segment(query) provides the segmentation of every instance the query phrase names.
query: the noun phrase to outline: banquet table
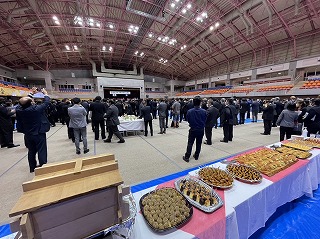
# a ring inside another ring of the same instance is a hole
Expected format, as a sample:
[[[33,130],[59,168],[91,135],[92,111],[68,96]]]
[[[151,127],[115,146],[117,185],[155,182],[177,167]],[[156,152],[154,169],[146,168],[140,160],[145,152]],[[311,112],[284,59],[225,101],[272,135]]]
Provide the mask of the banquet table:
[[[120,126],[119,124],[118,127],[119,131],[125,132],[132,131],[139,131],[144,130],[144,123],[143,119],[127,120],[120,118],[119,117],[120,122]]]
[[[140,211],[139,204],[140,198],[145,194],[155,189],[163,187],[173,187],[176,179],[182,176],[196,176],[199,168],[178,173],[167,178],[165,177],[148,183],[135,186],[132,187],[134,199],[135,198],[138,212],[134,229],[133,238],[140,239],[146,238],[151,239],[163,238],[176,239],[190,239],[194,238],[205,239],[211,238],[218,239],[243,239],[249,237],[260,228],[264,226],[269,217],[275,212],[277,208],[287,203],[304,195],[311,197],[313,190],[317,189],[320,182],[320,149],[313,149],[311,157],[305,160],[301,160],[284,170],[270,177],[263,175],[262,183],[256,184],[248,184],[235,180],[233,187],[227,190],[216,190],[224,202],[223,207],[210,214],[201,211],[194,207],[194,212],[190,221],[186,224],[165,234],[156,233],[151,230],[146,223]],[[216,162],[205,166],[224,168],[227,165],[221,162]],[[253,152],[258,149],[248,150]],[[235,156],[226,159],[231,160]]]

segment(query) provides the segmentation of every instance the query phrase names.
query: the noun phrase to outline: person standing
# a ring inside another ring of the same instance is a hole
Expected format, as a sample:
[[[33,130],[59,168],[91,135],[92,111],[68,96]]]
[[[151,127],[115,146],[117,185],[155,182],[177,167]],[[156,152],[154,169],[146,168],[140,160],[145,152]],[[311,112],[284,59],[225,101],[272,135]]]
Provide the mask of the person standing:
[[[221,140],[219,141],[222,142],[227,143],[233,139],[233,126],[234,122],[232,109],[230,108],[229,101],[226,101],[225,104],[226,104],[223,108],[221,112],[220,119],[220,124],[222,125],[223,129],[224,138]],[[231,98],[230,100],[232,100]]]
[[[181,106],[178,100],[179,99],[176,99],[172,106],[172,110],[173,122],[173,126],[174,128],[178,128],[179,127],[179,123],[180,113]]]
[[[310,134],[316,134],[320,132],[320,98],[317,98],[314,103],[315,105],[309,109],[308,113],[304,120],[304,121],[307,125],[308,137],[310,137]]]
[[[104,114],[106,113],[106,109],[105,105],[101,102],[101,98],[100,96],[96,96],[93,103],[90,104],[89,109],[91,112],[92,110],[92,116],[91,118],[94,130],[95,136],[95,140],[99,140],[99,125],[101,129],[101,138],[104,140],[106,138],[105,129],[105,125]]]
[[[160,102],[158,106],[157,107],[159,118],[159,122],[160,130],[159,134],[166,134],[166,128],[165,121],[166,117],[167,105],[162,98],[161,100],[160,98]]]
[[[149,123],[150,131],[151,136],[153,136],[153,130],[152,121],[153,117],[152,116],[151,107],[147,105],[146,101],[144,101],[142,102],[143,106],[141,109],[141,113],[140,118],[143,118],[144,120],[145,130],[145,134],[144,134],[147,138],[148,132],[148,125]]]
[[[258,100],[254,99],[252,105],[251,103],[252,113],[252,122],[257,122],[258,115],[260,104],[256,101]]]
[[[72,107],[68,108],[68,114],[70,118],[69,126],[73,129],[74,133],[76,150],[76,154],[80,154],[81,153],[80,146],[80,140],[82,137],[84,149],[84,154],[88,153],[89,151],[87,144],[87,127],[86,129],[87,123],[86,118],[87,112],[85,108],[81,105],[81,100],[77,97],[72,99],[72,100],[74,104]]]
[[[204,129],[206,121],[207,115],[206,110],[200,108],[201,100],[202,99],[198,96],[193,99],[194,108],[190,109],[187,113],[187,120],[189,124],[190,130],[189,128],[187,148],[185,155],[184,154],[183,159],[185,162],[189,162],[190,157],[193,145],[195,140],[196,140],[196,148],[195,152],[192,156],[197,160],[198,160],[201,149],[202,140],[204,135]]]
[[[240,119],[239,124],[244,124],[245,122],[245,115],[248,110],[247,107],[248,109],[248,105],[246,99],[242,99],[240,105]]]
[[[113,135],[114,133],[119,139],[120,140],[116,143],[124,143],[125,141],[122,136],[120,132],[119,133],[118,125],[120,125],[120,122],[118,117],[119,115],[119,111],[117,105],[116,107],[113,100],[110,100],[109,102],[109,106],[105,115],[104,118],[106,118],[106,124],[109,132],[108,137],[106,140],[103,141],[106,143],[110,143]]]
[[[14,115],[16,111],[5,105],[5,98],[1,97],[0,98],[0,140],[1,148],[8,147],[6,148],[11,148],[20,146],[19,144],[15,145],[13,142],[13,130],[14,128],[11,116],[13,116]]]
[[[213,106],[213,101],[214,100],[210,99],[208,101],[208,107],[207,112],[206,110],[207,116],[205,126],[205,132],[206,140],[203,144],[212,145],[212,128],[217,124],[217,120],[219,115],[219,110]]]
[[[284,109],[280,114],[277,120],[276,125],[280,126],[280,141],[283,141],[286,135],[286,139],[290,139],[295,125],[297,124],[298,116],[298,112],[295,111],[296,107],[296,104],[290,103],[287,105],[287,109]]]
[[[273,107],[271,102],[270,101],[266,101],[262,109],[263,113],[262,117],[264,125],[264,132],[259,134],[263,135],[270,135],[271,133],[272,123],[274,116],[274,107]]]
[[[47,163],[47,149],[46,134],[50,129],[50,123],[45,114],[46,109],[50,103],[50,98],[46,90],[42,89],[41,91],[44,95],[44,101],[42,104],[36,105],[33,99],[29,97],[22,97],[19,101],[19,105],[16,109],[17,131],[23,133],[27,144],[28,152],[28,160],[29,164],[30,172],[34,172],[34,171],[37,166],[36,158],[36,154],[38,154],[39,167]],[[32,90],[34,94],[38,91],[35,87]]]

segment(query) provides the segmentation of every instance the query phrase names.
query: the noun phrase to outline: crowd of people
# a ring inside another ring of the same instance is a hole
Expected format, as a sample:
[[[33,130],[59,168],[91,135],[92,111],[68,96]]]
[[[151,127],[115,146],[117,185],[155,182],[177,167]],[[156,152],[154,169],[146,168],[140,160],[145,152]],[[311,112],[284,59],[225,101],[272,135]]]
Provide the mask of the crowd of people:
[[[320,133],[320,98],[312,99],[300,99],[293,96],[288,99],[281,99],[277,97],[266,100],[238,98],[223,99],[209,98],[202,99],[198,96],[192,99],[147,99],[143,100],[135,99],[123,100],[103,99],[99,96],[95,97],[92,101],[82,100],[78,98],[58,100],[50,99],[45,89],[41,89],[45,100],[34,100],[33,95],[39,90],[34,87],[28,97],[23,97],[15,103],[0,96],[0,138],[1,148],[11,148],[19,146],[13,143],[13,132],[16,126],[18,132],[24,133],[25,145],[28,149],[28,159],[31,173],[36,167],[40,167],[47,162],[47,156],[46,133],[51,127],[55,127],[57,122],[67,125],[67,135],[75,144],[76,154],[81,154],[80,142],[83,142],[83,154],[89,153],[87,138],[87,125],[91,120],[91,128],[94,133],[95,140],[99,140],[100,136],[105,143],[110,143],[114,134],[119,139],[118,143],[126,143],[118,128],[120,122],[118,117],[125,115],[134,115],[144,120],[145,128],[144,133],[145,137],[154,135],[153,120],[159,118],[159,134],[166,134],[168,127],[179,128],[179,124],[183,121],[187,121],[189,125],[187,148],[182,160],[189,162],[193,145],[196,141],[196,148],[192,158],[198,161],[202,143],[212,146],[212,128],[222,127],[223,131],[223,138],[219,141],[224,143],[233,142],[233,126],[243,124],[249,120],[254,123],[258,121],[258,113],[262,113],[264,130],[261,135],[270,135],[273,127],[280,126],[280,141],[291,138],[292,134],[301,135],[306,128],[307,136]],[[35,161],[37,153],[39,164]],[[170,119],[173,121],[168,125]]]

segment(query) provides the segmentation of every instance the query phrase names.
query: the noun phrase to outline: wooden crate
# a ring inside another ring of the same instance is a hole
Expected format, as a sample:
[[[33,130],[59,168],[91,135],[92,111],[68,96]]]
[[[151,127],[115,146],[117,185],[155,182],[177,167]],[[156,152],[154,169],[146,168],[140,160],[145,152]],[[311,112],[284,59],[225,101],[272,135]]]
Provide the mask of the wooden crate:
[[[113,155],[109,154],[51,164],[35,169],[35,176],[33,180],[28,182],[23,183],[23,194],[11,211],[9,216],[23,215],[17,222],[12,224],[12,231],[20,230],[23,238],[32,239],[49,239],[54,238],[65,239],[75,239],[84,238],[111,226],[121,222],[121,219],[129,217],[129,205],[122,202],[122,180],[118,170],[118,165]],[[129,191],[126,187],[126,195]]]

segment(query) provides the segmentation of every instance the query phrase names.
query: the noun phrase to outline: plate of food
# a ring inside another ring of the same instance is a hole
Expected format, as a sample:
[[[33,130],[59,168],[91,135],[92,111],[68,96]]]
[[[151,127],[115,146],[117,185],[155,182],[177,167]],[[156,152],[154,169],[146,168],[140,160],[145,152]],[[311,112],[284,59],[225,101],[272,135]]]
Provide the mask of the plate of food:
[[[229,164],[226,169],[234,178],[240,181],[245,183],[249,183],[253,184],[256,183],[260,183],[262,180],[262,176],[260,172],[254,168],[246,165],[236,164]]]
[[[209,186],[203,182],[195,178],[192,178],[188,176],[187,177],[181,178],[175,181],[175,187],[179,192],[183,194],[188,201],[194,206],[203,211],[209,213],[211,213],[215,211],[223,205],[223,202],[219,195]]]
[[[224,189],[228,189],[232,187],[233,185],[233,177],[227,172],[221,169],[212,167],[203,167],[205,168],[201,168],[197,173],[200,180],[201,180],[210,186],[217,188]]]
[[[139,202],[142,214],[147,223],[152,230],[159,233],[168,231],[175,228],[185,224],[190,220],[193,214],[193,207],[189,202],[180,192],[173,188],[160,188],[162,189],[157,189],[146,194],[141,197]]]

